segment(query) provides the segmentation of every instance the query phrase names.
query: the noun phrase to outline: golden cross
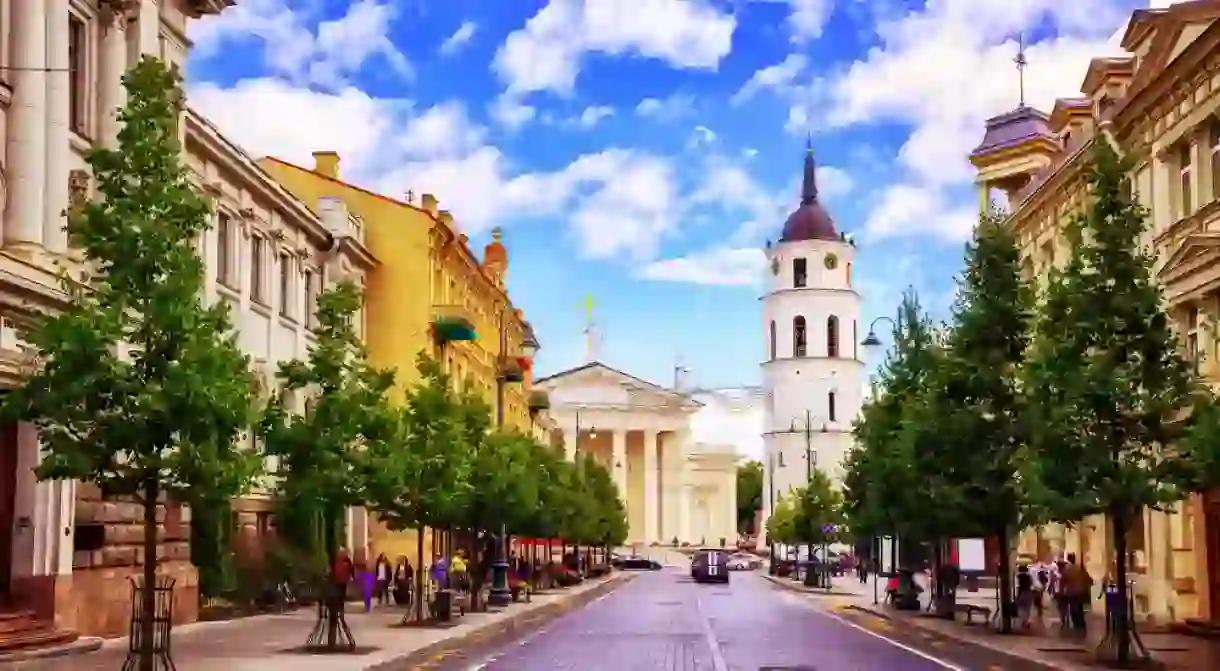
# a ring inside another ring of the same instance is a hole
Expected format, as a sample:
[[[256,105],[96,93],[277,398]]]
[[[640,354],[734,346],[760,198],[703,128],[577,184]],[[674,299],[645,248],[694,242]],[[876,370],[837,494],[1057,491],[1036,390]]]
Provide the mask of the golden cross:
[[[591,294],[588,294],[585,299],[584,304],[586,315],[586,327],[585,332],[587,343],[587,357],[591,362],[594,358],[595,344],[595,340],[593,313],[595,305]]]

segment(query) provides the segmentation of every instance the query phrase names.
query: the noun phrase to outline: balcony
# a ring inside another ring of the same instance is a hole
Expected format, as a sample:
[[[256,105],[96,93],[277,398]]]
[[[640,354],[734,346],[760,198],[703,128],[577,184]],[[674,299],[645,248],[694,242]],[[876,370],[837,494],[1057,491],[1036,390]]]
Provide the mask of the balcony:
[[[465,306],[457,305],[439,305],[433,306],[432,323],[432,331],[434,339],[441,345],[452,342],[465,341],[475,341],[478,337],[473,318],[470,312]]]

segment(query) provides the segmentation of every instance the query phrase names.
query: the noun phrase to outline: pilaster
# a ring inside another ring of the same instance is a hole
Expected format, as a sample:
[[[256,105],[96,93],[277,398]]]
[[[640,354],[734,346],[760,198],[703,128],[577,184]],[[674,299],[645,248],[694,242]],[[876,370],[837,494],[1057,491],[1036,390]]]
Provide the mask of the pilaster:
[[[1167,149],[1155,156],[1152,166],[1152,176],[1153,186],[1152,193],[1151,214],[1154,223],[1153,230],[1158,232],[1167,229],[1176,219],[1175,208],[1174,204],[1178,199],[1172,196],[1173,179],[1176,168],[1175,164],[1167,154]]]
[[[687,484],[680,485],[679,500],[679,511],[678,520],[679,532],[678,534],[680,542],[691,542],[690,517],[691,496],[690,493],[691,486]]]
[[[128,20],[126,12],[117,4],[103,11],[102,43],[99,54],[98,123],[98,140],[105,146],[112,147],[116,146],[119,127],[117,112],[125,103],[126,93],[122,83],[122,78],[127,68],[128,62],[127,33],[126,28]]]
[[[48,0],[27,0],[11,4],[11,67],[12,97],[7,116],[7,151],[5,165],[7,175],[9,204],[5,219],[4,242],[6,246],[42,245],[42,228],[46,183],[45,165],[47,140],[46,107],[47,74],[46,69]]]
[[[69,30],[70,13],[67,2],[49,2],[46,19],[47,31],[46,54],[48,73],[46,83],[46,142],[45,199],[43,205],[43,246],[52,253],[62,255],[67,253],[66,210],[69,206],[70,155],[71,85],[69,69]]]
[[[138,28],[137,38],[138,52],[141,56],[146,55],[161,58],[160,33],[160,9],[158,0],[141,0],[137,24]]]
[[[658,479],[658,432],[651,428],[644,431],[643,455],[644,459],[643,469],[644,491],[644,523],[643,536],[645,543],[657,542],[659,502]]]

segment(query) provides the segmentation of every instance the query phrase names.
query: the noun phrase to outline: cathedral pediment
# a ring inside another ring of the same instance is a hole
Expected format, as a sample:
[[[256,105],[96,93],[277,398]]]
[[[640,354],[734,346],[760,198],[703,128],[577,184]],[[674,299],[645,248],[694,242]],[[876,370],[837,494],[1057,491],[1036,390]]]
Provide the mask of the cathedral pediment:
[[[1189,234],[1166,260],[1158,273],[1159,279],[1164,283],[1168,284],[1195,271],[1200,263],[1212,263],[1220,250],[1220,233],[1202,232]]]
[[[547,391],[553,403],[557,405],[571,405],[698,408],[701,404],[685,394],[666,388],[597,362],[586,365],[535,380],[533,387]]]

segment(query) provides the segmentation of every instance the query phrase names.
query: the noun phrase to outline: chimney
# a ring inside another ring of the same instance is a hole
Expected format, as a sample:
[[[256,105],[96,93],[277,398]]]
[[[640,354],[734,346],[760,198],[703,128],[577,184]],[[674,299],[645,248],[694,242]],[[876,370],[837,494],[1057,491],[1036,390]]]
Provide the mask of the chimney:
[[[313,155],[315,162],[314,172],[325,177],[336,179],[339,177],[339,166],[340,158],[337,152],[331,151],[315,151]]]
[[[438,213],[437,200],[433,194],[429,193],[423,193],[421,197],[421,208],[431,216],[435,218]]]
[[[437,217],[444,226],[450,230],[454,230],[454,221],[451,213],[447,210],[440,210],[437,215]]]

